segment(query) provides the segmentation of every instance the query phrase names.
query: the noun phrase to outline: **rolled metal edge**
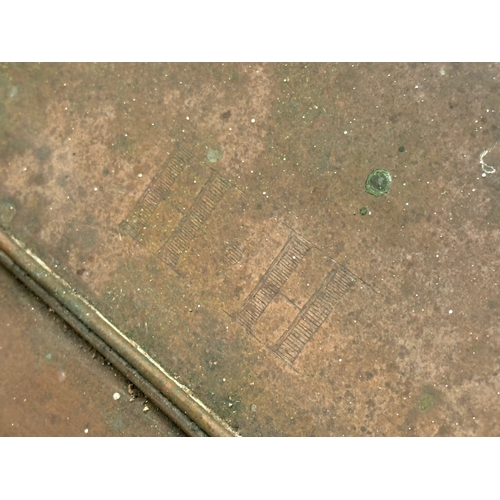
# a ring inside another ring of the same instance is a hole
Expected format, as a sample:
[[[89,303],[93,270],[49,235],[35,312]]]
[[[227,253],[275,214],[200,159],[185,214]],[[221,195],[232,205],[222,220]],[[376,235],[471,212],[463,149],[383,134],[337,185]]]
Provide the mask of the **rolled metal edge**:
[[[18,279],[32,292],[44,302],[95,349],[99,352],[129,380],[137,387],[180,428],[189,436],[198,437],[204,437],[208,435],[184,414],[122,358],[89,329],[58,301],[47,292],[8,257],[4,252],[0,250],[0,263]]]
[[[52,270],[22,243],[0,225],[0,250],[10,259],[11,265],[3,259],[7,268],[15,266],[27,277],[26,284],[36,284],[38,289],[48,300],[51,298],[66,310],[89,332],[93,333],[102,343],[101,347],[106,354],[102,353],[108,360],[115,354],[115,361],[123,360],[130,368],[129,372],[132,377],[136,372],[147,384],[136,385],[156,403],[162,400],[161,395],[175,408],[194,422],[196,426],[210,436],[239,436],[236,432],[209,409],[186,387],[177,382],[161,365],[154,360],[136,343],[124,334],[85,299],[80,295],[61,277]],[[186,422],[179,420],[177,424],[188,433],[189,426]],[[152,391],[149,395],[149,389],[154,389],[157,394],[155,398]],[[51,305],[54,311],[64,313]]]

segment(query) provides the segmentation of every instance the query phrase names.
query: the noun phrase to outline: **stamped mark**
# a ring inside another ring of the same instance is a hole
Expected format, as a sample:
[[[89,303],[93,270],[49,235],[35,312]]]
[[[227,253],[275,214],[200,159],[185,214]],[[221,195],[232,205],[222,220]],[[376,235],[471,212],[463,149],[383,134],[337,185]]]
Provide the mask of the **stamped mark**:
[[[288,363],[293,364],[296,359],[313,336],[332,312],[336,305],[348,291],[356,280],[350,271],[336,264],[297,315],[291,324],[273,347],[272,350],[276,355]]]
[[[181,220],[175,229],[172,234],[158,252],[161,258],[166,264],[175,269],[180,255],[185,252],[194,237],[201,227],[207,220],[230,186],[230,181],[219,174],[215,171],[212,171],[210,177],[199,193],[188,211]]]
[[[231,266],[236,264],[242,260],[243,254],[243,247],[239,243],[235,242],[226,242],[223,251],[224,261],[227,266]]]
[[[267,307],[277,294],[297,267],[299,263],[313,245],[299,235],[292,231],[287,241],[264,275],[253,290],[244,301],[241,307],[234,315],[234,319],[244,327],[247,332],[251,334],[254,325]]]
[[[271,303],[278,295],[294,305],[295,309],[285,322],[292,321],[276,343],[275,338],[267,345],[280,359],[292,366],[307,344],[318,331],[340,301],[347,293],[356,281],[363,281],[337,262],[302,307],[286,297],[282,289],[304,258],[314,245],[290,228],[288,239],[255,287],[248,295],[238,310],[229,316],[244,328],[252,336],[259,339],[256,324]],[[232,182],[211,168],[210,175],[188,210],[182,217],[169,236],[158,237],[158,246],[152,251],[158,255],[162,261],[175,271],[180,257],[185,252],[223,198],[226,192],[233,187]],[[174,155],[169,159],[155,176],[137,202],[129,217],[123,220],[119,225],[121,233],[128,235],[142,245],[147,246],[144,237],[149,224],[153,233],[163,235],[150,220],[160,204],[172,196],[173,187],[180,174],[193,158],[193,153],[179,145]],[[224,249],[224,264],[230,267],[240,262],[243,256],[243,247],[236,241],[226,241]]]
[[[193,156],[192,152],[179,145],[173,156],[164,165],[155,176],[136,203],[131,215],[127,218],[121,221],[119,228],[123,235],[128,235],[138,242],[142,244],[142,235],[150,218],[161,202],[165,200],[177,178],[187,164]]]

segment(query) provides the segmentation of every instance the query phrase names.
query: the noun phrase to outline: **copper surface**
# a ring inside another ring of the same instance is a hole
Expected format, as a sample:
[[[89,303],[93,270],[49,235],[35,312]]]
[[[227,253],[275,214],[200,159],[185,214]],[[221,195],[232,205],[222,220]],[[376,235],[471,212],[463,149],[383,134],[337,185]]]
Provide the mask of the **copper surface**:
[[[2,376],[0,382],[0,436],[183,436],[182,431],[168,420],[136,387],[131,385],[110,363],[85,342],[6,270],[0,265],[0,364]],[[114,394],[120,394],[119,399],[114,399]]]
[[[49,286],[47,290],[31,276],[39,277],[45,270],[35,269],[29,274],[12,261],[4,252],[0,250],[0,263],[9,271],[38,298],[48,306],[50,312],[57,314],[63,320],[94,349],[99,353],[121,373],[130,382],[129,387],[134,386],[141,391],[151,401],[175,424],[189,436],[205,437],[207,434],[167,398],[137,370],[129,363],[115,350],[111,347],[97,334],[86,325],[92,322],[86,319],[87,315],[82,315],[86,320],[86,324],[81,320],[66,307],[67,300],[57,300],[56,295],[64,291],[60,286],[54,291]],[[10,239],[0,237],[0,248]],[[68,299],[73,302],[69,305],[74,305],[72,294],[68,294]],[[95,315],[96,311],[89,310]],[[19,249],[22,257],[23,252]]]
[[[0,224],[25,245],[211,411],[241,435],[390,435],[499,435],[500,301],[498,294],[500,181],[500,65],[496,64],[56,64],[2,65],[0,71]],[[365,191],[366,176],[376,168],[389,171],[393,181],[388,193],[376,198]]]
[[[43,300],[94,347],[118,368],[150,397],[161,407],[166,406],[167,415],[187,433],[194,421],[196,429],[200,426],[212,436],[226,436],[235,435],[233,431],[222,423],[191,395],[187,389],[179,384],[170,376],[134,342],[129,339],[65,281],[20,242],[0,228],[0,260],[6,268],[13,271],[37,296]],[[169,400],[161,401],[162,397],[146,385],[155,387]],[[183,412],[193,419],[186,421]]]

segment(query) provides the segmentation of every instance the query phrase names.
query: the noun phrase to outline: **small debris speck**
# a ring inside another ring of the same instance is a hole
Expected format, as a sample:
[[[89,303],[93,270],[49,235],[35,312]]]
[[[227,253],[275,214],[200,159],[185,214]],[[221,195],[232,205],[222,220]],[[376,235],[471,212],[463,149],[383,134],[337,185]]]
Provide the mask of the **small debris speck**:
[[[117,392],[116,391],[113,395],[113,399],[116,400],[120,399],[120,394]]]

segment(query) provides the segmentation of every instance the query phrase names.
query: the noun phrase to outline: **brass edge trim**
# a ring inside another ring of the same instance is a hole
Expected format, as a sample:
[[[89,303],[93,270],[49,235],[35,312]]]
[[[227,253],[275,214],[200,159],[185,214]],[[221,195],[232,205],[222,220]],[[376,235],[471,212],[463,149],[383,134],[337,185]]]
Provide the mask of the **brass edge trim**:
[[[22,243],[0,226],[0,249],[31,278],[51,295],[55,298],[80,321],[110,347],[176,406],[192,419],[198,426],[211,436],[239,436],[236,432],[216,415],[194,395],[189,389],[178,382],[158,363],[154,360],[136,343],[130,339],[116,327],[85,299],[76,292],[63,278],[56,274],[53,270]]]

